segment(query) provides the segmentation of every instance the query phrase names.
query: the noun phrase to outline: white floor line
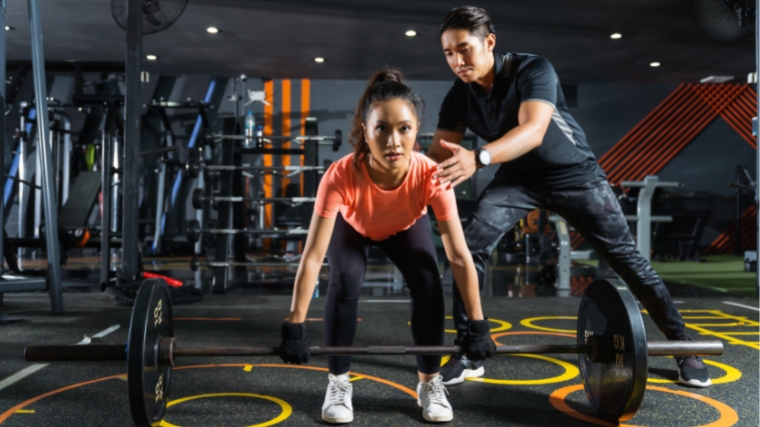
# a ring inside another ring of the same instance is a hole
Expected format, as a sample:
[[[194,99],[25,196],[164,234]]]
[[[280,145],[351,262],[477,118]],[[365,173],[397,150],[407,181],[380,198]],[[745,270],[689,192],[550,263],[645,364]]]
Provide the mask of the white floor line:
[[[410,300],[367,300],[364,302],[373,303],[409,303],[412,301]]]
[[[30,366],[29,366],[5,379],[0,382],[0,390],[1,390],[19,381],[48,366],[50,364],[35,364]],[[120,328],[120,325],[116,324],[94,335],[93,338],[101,338]],[[91,340],[88,336],[82,341],[76,345],[87,345]]]
[[[729,305],[745,308],[756,311],[760,311],[760,308],[742,304],[732,302],[728,301],[722,301],[722,303]]]
[[[47,366],[49,364],[34,364],[14,374],[2,381],[0,381],[0,390],[1,390],[17,382]]]

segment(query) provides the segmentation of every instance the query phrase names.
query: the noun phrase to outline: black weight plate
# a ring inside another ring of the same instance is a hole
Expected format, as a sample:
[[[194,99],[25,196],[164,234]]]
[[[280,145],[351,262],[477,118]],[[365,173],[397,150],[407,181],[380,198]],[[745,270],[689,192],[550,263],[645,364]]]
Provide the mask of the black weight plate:
[[[205,191],[201,188],[197,188],[193,190],[192,195],[192,205],[195,209],[199,210],[203,208],[202,198],[203,196],[203,191]]]
[[[646,334],[638,305],[626,285],[618,281],[595,280],[586,290],[581,302],[578,316],[577,341],[579,345],[585,345],[587,336],[591,335],[602,336],[608,339],[611,356],[607,363],[591,363],[585,354],[579,354],[579,364],[587,396],[597,412],[607,420],[616,421],[624,421],[633,417],[642,403],[647,381],[647,351]]]
[[[171,375],[171,366],[158,366],[156,355],[159,338],[174,337],[171,299],[168,287],[162,279],[146,279],[142,284],[137,293],[131,318],[127,348],[127,366],[130,407],[133,420],[138,427],[149,427],[155,425],[162,420],[166,405]]]

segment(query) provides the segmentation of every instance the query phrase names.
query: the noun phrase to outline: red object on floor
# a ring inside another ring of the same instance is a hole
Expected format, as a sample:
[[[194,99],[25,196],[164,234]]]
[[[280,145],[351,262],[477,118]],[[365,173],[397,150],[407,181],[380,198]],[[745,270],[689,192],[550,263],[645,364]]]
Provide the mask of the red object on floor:
[[[143,272],[143,277],[147,279],[153,278],[162,279],[171,287],[181,287],[184,285],[183,281],[176,279],[171,278],[167,276],[154,273],[147,272]]]

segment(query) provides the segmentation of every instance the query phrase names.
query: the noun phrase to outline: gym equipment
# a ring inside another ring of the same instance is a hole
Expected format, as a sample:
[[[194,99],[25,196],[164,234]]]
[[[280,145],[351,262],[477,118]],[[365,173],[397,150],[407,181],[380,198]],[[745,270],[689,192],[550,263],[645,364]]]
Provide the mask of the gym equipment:
[[[250,202],[261,205],[275,202],[287,204],[293,206],[299,205],[303,203],[314,203],[317,199],[314,197],[283,197],[267,198],[259,197],[255,198],[236,196],[217,196],[207,197],[203,195],[204,189],[202,188],[196,188],[192,194],[192,206],[196,209],[203,209],[203,201],[220,202]]]
[[[207,165],[199,159],[195,159],[187,164],[185,168],[191,178],[197,178],[201,171],[217,172],[224,171],[254,171],[261,172],[261,175],[266,174],[277,175],[283,178],[291,177],[303,172],[310,171],[323,171],[326,169],[322,166],[248,166],[226,165]]]
[[[250,267],[288,267],[297,268],[300,264],[297,262],[289,262],[285,261],[277,262],[243,262],[227,261],[229,262],[214,261],[200,262],[196,254],[194,254],[191,259],[190,264],[191,271],[197,271],[201,266],[209,268],[221,268]]]
[[[650,262],[651,234],[651,222],[672,222],[673,218],[670,216],[651,216],[651,202],[655,189],[665,187],[670,188],[684,186],[677,182],[667,182],[659,181],[657,176],[648,175],[643,181],[621,181],[620,187],[640,187],[637,199],[637,215],[632,216],[626,215],[626,220],[631,221],[635,221],[637,226],[636,236],[637,246],[643,257]]]
[[[591,404],[603,418],[613,421],[625,421],[634,416],[642,401],[647,382],[647,356],[722,355],[724,346],[721,341],[647,341],[642,319],[635,299],[624,284],[598,280],[588,287],[580,305],[577,330],[577,345],[510,345],[497,347],[497,354],[553,354],[578,353],[582,377]],[[136,426],[143,427],[156,425],[162,418],[167,402],[172,369],[177,357],[273,356],[279,353],[278,347],[178,347],[174,338],[171,299],[165,283],[157,278],[142,282],[135,301],[127,345],[49,346],[27,346],[24,358],[28,361],[113,361],[127,360],[130,407]],[[460,346],[379,346],[375,347],[310,347],[313,355],[449,355],[461,352]]]
[[[188,220],[187,234],[187,238],[190,243],[194,243],[198,241],[200,237],[200,234],[215,234],[234,235],[238,234],[261,235],[304,235],[308,234],[308,230],[303,228],[285,229],[257,229],[253,230],[245,229],[201,229],[199,221],[194,219],[189,221]]]
[[[220,141],[225,140],[234,141],[241,140],[245,141],[254,139],[264,143],[271,144],[275,140],[284,142],[289,141],[299,143],[309,141],[314,141],[318,143],[318,145],[330,145],[333,152],[337,152],[342,144],[342,130],[336,129],[333,136],[317,135],[295,136],[263,136],[259,137],[255,136],[236,135],[210,134],[207,138],[211,141]],[[256,145],[261,145],[261,143]]]

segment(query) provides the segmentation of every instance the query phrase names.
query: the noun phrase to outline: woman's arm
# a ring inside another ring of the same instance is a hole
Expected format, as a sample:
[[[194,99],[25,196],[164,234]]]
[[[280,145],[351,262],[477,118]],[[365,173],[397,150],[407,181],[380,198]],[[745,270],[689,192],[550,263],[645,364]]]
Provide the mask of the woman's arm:
[[[482,310],[480,299],[480,292],[477,273],[472,257],[466,242],[459,217],[448,220],[439,220],[438,223],[447,258],[449,260],[454,278],[465,306],[469,320],[483,320],[484,316]]]
[[[296,275],[289,321],[293,323],[303,323],[306,317],[311,299],[312,299],[315,285],[332,236],[335,222],[335,218],[325,218],[320,216],[315,212],[312,217],[300,264]]]

